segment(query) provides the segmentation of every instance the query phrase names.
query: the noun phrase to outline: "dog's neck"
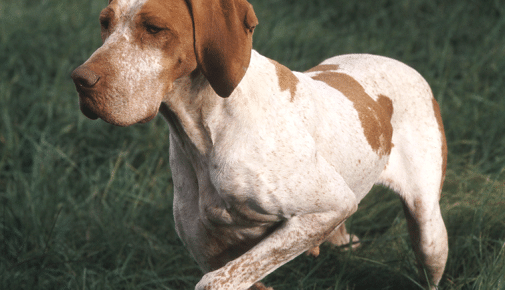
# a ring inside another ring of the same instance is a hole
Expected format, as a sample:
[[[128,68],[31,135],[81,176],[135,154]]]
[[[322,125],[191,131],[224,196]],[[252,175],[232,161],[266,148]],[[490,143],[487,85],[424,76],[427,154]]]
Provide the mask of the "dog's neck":
[[[222,98],[215,93],[207,80],[198,69],[189,75],[182,77],[175,81],[172,91],[166,96],[159,110],[169,123],[171,133],[187,146],[191,144],[192,148],[200,157],[208,155],[214,145],[221,139],[220,132],[227,131],[227,126],[235,125],[243,115],[251,112],[241,112],[239,108],[254,107],[253,102],[259,103],[258,98],[265,97],[261,92],[263,82],[261,76],[268,78],[269,76],[258,62],[270,61],[253,50],[250,65],[243,79],[229,98]]]
[[[204,125],[204,120],[207,118],[206,114],[216,106],[219,101],[219,97],[214,92],[205,77],[197,70],[191,74],[180,78],[175,81],[173,85],[173,89],[165,98],[160,107],[160,111],[167,121],[170,127],[170,132],[183,142],[192,144],[200,156],[201,155],[205,156],[212,147],[212,140],[208,130]]]

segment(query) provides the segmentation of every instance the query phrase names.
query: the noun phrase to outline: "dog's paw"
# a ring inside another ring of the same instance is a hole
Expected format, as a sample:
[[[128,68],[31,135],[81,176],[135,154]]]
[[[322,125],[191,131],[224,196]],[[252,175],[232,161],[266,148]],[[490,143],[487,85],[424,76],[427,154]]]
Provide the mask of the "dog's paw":
[[[326,240],[328,242],[335,246],[342,247],[350,244],[351,242],[351,248],[355,248],[359,246],[360,245],[358,236],[353,235],[348,233],[344,224],[342,224],[342,225],[338,227],[330,234]]]
[[[309,256],[318,257],[318,256],[320,253],[320,247],[318,246],[312,248],[307,251],[306,250],[306,255]]]
[[[343,236],[342,235],[338,235],[330,236],[327,241],[334,245],[335,246],[343,247],[345,250],[349,248],[348,245],[351,244],[351,248],[353,249],[359,247],[360,244],[359,239],[356,235],[351,235],[347,234]]]
[[[347,251],[349,243],[352,249],[356,248],[360,245],[359,238],[355,235],[349,234],[346,229],[344,224],[334,230],[328,237],[325,241],[330,243],[335,246],[340,247]],[[320,254],[320,247],[316,246],[306,251],[306,255],[316,257]]]

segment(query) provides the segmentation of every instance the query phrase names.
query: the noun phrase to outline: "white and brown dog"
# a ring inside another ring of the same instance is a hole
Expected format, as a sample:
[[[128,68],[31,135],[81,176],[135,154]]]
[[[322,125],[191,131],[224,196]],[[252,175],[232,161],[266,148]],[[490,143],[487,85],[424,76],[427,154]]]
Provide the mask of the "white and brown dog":
[[[389,58],[363,54],[346,55],[334,57],[303,73],[293,72],[284,66],[252,50],[252,33],[258,22],[251,5],[245,0],[111,0],[100,16],[103,44],[87,61],[72,73],[82,112],[91,119],[100,118],[112,124],[123,126],[150,121],[160,111],[170,126],[170,161],[174,185],[174,213],[177,232],[205,274],[195,289],[233,289],[263,288],[258,281],[277,268],[305,251],[315,248],[329,238],[339,243],[350,241],[342,223],[357,210],[359,203],[374,184],[383,184],[396,191],[403,202],[414,251],[429,285],[436,287],[443,273],[448,253],[447,235],[439,206],[440,195],[445,173],[447,152],[443,126],[438,106],[426,81],[412,68]]]

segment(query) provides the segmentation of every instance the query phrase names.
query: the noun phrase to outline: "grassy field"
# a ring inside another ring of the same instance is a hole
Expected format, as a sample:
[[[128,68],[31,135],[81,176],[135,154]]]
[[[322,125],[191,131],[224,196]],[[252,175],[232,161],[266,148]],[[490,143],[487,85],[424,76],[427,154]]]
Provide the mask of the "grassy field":
[[[76,93],[69,77],[71,71],[86,59],[100,44],[98,14],[108,1],[0,0],[0,289],[192,289],[202,275],[175,233],[171,209],[172,197],[171,173],[168,164],[168,129],[161,117],[147,124],[121,128],[86,119],[78,110]],[[295,0],[252,0],[260,23],[255,32],[254,46],[257,50],[295,70],[305,70],[330,56],[347,53],[364,52],[393,57],[414,67],[428,80],[441,107],[449,148],[448,174],[441,203],[449,235],[450,255],[440,289],[505,289],[505,2],[501,0],[478,1],[434,0],[367,0],[363,1]],[[415,263],[400,203],[393,194],[382,188],[376,188],[362,203],[359,210],[347,223],[350,230],[361,238],[363,246],[352,252],[324,246],[319,258],[301,256],[267,277],[264,282],[277,290],[290,289],[418,289]]]

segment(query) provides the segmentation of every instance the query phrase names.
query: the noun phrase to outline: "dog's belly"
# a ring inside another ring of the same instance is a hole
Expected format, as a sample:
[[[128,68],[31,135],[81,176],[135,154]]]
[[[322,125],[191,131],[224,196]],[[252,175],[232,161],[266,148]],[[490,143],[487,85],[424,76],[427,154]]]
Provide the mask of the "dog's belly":
[[[370,190],[377,181],[380,175],[387,165],[389,156],[379,156],[368,149],[365,145],[358,142],[354,143],[350,142],[350,147],[356,150],[335,150],[330,141],[326,146],[322,145],[319,150],[321,153],[343,178],[351,189],[355,194],[358,201],[360,201]]]

